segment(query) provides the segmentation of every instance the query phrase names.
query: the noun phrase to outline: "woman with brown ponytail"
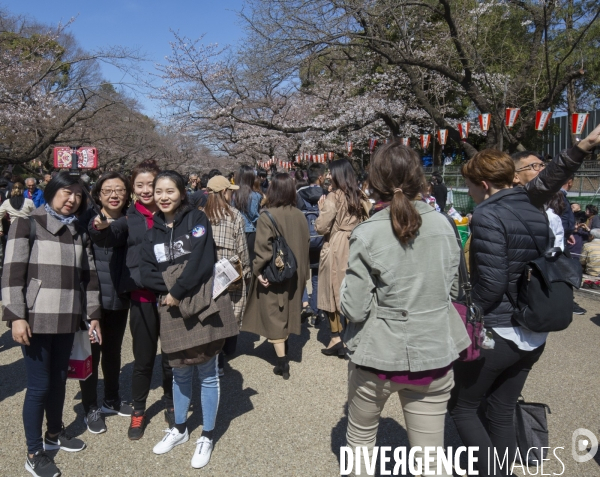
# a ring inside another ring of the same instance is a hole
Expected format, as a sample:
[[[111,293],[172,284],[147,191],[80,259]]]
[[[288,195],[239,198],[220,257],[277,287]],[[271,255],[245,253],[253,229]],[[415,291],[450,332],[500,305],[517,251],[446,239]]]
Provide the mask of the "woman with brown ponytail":
[[[322,350],[323,354],[330,356],[336,355],[343,358],[345,354],[345,348],[340,336],[342,329],[340,318],[340,297],[339,290],[347,267],[350,235],[356,226],[368,217],[371,207],[371,203],[359,188],[356,175],[349,161],[345,159],[341,159],[331,162],[330,167],[330,172],[333,191],[319,200],[319,216],[315,222],[315,227],[318,234],[324,236],[324,244],[320,253],[318,293],[318,309],[327,312],[329,318],[331,337],[328,347]]]
[[[350,240],[349,263],[341,289],[341,310],[349,322],[343,336],[348,350],[349,365],[347,445],[351,447],[367,447],[371,455],[375,443],[380,414],[388,398],[394,393],[398,394],[403,409],[410,446],[441,448],[444,444],[444,425],[447,405],[454,382],[452,364],[470,343],[461,319],[451,303],[450,290],[457,279],[460,251],[453,229],[448,220],[428,205],[416,199],[425,182],[419,156],[415,151],[395,141],[379,148],[372,161],[369,178],[372,197],[388,205],[353,230]],[[423,451],[415,453],[415,458],[423,459]],[[436,463],[437,455],[433,451],[430,455]]]

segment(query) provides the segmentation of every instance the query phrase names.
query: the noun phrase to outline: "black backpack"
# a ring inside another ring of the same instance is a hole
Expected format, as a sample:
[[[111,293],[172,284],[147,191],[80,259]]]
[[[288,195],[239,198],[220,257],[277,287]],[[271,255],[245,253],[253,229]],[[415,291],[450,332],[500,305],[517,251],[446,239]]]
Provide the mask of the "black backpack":
[[[320,251],[324,244],[324,236],[318,234],[315,223],[320,213],[319,209],[318,204],[312,204],[302,198],[304,205],[303,212],[307,221],[310,239],[309,246],[309,251]]]
[[[573,312],[573,288],[579,288],[582,280],[582,268],[579,261],[566,257],[561,249],[556,246],[545,251],[540,247],[528,224],[509,206],[505,204],[499,204],[504,208],[509,211],[524,225],[535,244],[539,257],[527,263],[518,285],[518,295],[516,303],[507,291],[506,293],[514,309],[513,318],[522,326],[534,332],[547,332],[564,330],[571,324]],[[548,229],[548,243],[550,243],[550,234]]]
[[[276,223],[273,217],[268,211],[262,212],[270,219],[274,226],[276,232],[276,236],[273,240],[272,244],[273,250],[273,255],[271,261],[267,264],[262,273],[263,277],[267,279],[270,283],[275,284],[283,283],[293,277],[297,270],[297,263],[294,254],[287,244]]]

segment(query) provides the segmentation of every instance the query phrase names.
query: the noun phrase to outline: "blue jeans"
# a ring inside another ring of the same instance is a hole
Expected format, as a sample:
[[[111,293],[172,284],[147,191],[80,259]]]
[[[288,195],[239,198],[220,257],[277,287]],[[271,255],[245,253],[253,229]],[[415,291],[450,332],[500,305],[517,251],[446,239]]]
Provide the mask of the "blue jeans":
[[[69,360],[75,334],[38,334],[34,333],[30,339],[30,346],[21,345],[25,363],[27,378],[27,388],[23,408],[23,420],[27,445],[29,454],[33,454],[43,449],[42,428],[45,412],[47,423],[47,429],[50,434],[58,434],[62,428],[62,418],[66,389],[66,384]]]
[[[203,431],[210,431],[214,430],[219,401],[220,389],[217,365],[217,356],[215,356],[207,362],[199,365],[173,368],[173,397],[175,417],[175,424],[182,424],[186,423],[192,392],[193,371],[195,367],[198,371],[198,375],[201,385],[201,401],[203,420]]]

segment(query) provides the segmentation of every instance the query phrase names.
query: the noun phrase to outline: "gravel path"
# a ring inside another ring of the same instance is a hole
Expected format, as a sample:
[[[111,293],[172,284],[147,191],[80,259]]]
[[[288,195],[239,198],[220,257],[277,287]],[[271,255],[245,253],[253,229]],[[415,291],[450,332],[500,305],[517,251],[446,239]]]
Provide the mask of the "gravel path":
[[[162,438],[165,425],[162,412],[159,368],[157,364],[148,403],[151,421],[142,440],[136,442],[129,441],[126,436],[129,419],[117,416],[107,418],[108,433],[95,435],[85,431],[78,382],[68,381],[64,418],[69,431],[85,440],[89,448],[79,453],[58,452],[56,461],[65,476],[266,476],[309,476],[322,477],[339,475],[338,448],[345,443],[346,362],[335,357],[325,357],[319,351],[328,340],[327,328],[322,324],[318,329],[304,327],[301,336],[293,336],[290,343],[291,377],[287,382],[271,373],[275,362],[273,347],[257,336],[245,333],[240,336],[237,356],[230,361],[221,382],[221,400],[217,422],[215,451],[208,466],[201,470],[191,469],[190,462],[196,439],[200,435],[202,420],[197,391],[190,417],[191,441],[160,457],[152,454],[152,446]],[[598,415],[600,372],[600,300],[590,294],[577,296],[578,303],[589,311],[585,316],[576,316],[569,330],[551,335],[544,355],[532,371],[523,394],[527,401],[548,403],[553,413],[548,416],[551,447],[565,447],[556,451],[565,466],[564,473],[560,462],[550,454],[551,460],[545,463],[544,473],[588,477],[600,476],[600,455],[586,463],[576,463],[571,456],[573,430],[581,427],[589,429],[600,438],[600,419]],[[21,413],[25,390],[25,372],[20,349],[14,345],[9,330],[0,334],[0,414],[3,418],[0,434],[0,476],[14,477],[30,475],[24,470],[25,444]],[[377,443],[394,447],[408,445],[401,410],[397,399],[390,399],[383,413]],[[132,368],[131,339],[127,331],[123,350],[122,391],[127,399]],[[447,445],[460,446],[452,421],[447,421]]]

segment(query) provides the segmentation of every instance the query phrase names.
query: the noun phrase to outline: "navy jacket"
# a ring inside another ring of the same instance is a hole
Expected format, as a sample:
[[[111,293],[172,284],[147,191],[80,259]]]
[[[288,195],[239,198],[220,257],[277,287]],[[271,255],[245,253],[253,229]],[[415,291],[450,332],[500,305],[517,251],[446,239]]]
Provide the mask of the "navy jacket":
[[[506,204],[515,210],[516,214],[529,225],[540,248],[546,250],[551,239],[549,225],[545,214],[532,205],[525,190],[521,188],[511,188],[498,192],[477,206],[474,211],[471,224],[472,235],[470,249],[470,263],[473,300],[483,309],[486,327],[504,327],[519,326],[512,318],[513,308],[506,294],[510,293],[516,302],[518,293],[518,281],[524,271],[526,263],[538,257],[539,253],[532,238],[520,220],[501,205]]]

